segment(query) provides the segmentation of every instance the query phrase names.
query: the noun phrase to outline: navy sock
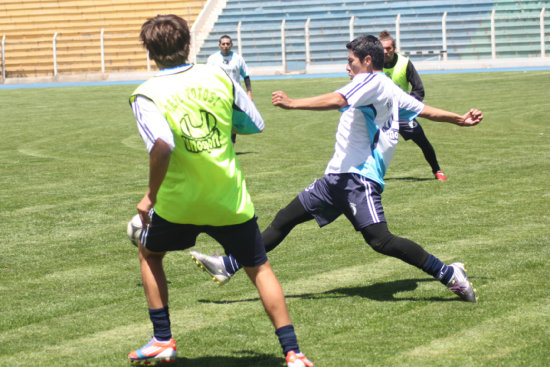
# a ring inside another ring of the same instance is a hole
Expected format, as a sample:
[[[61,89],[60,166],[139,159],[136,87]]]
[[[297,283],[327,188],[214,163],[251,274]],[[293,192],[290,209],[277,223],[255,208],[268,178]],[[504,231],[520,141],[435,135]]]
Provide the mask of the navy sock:
[[[172,338],[169,313],[168,306],[158,309],[149,309],[149,315],[151,320],[153,324],[154,336],[158,341],[167,341]]]
[[[231,255],[229,255],[223,257],[224,264],[228,273],[232,275],[236,272],[242,267],[240,263]]]
[[[280,328],[275,331],[279,339],[280,344],[283,350],[283,353],[285,357],[289,351],[293,351],[296,353],[300,353],[300,351],[297,340],[296,333],[295,335],[293,324],[287,325]]]
[[[453,276],[454,270],[453,268],[446,265],[442,262],[436,257],[430,254],[426,262],[422,268],[422,270],[438,279],[442,284],[447,285]]]

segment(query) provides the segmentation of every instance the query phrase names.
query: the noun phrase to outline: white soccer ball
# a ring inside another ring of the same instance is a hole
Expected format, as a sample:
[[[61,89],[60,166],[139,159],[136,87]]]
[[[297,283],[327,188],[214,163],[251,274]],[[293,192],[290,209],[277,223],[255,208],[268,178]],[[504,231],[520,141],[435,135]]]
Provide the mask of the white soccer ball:
[[[132,218],[128,223],[127,228],[127,235],[131,242],[136,246],[138,245],[138,241],[142,231],[142,223],[139,214],[135,214]]]

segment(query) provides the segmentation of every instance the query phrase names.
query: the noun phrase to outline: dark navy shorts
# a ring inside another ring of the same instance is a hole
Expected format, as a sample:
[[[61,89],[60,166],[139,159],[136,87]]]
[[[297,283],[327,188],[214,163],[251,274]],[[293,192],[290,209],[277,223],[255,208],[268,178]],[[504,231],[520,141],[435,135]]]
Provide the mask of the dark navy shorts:
[[[306,211],[312,215],[316,220],[319,226],[322,227],[332,222],[343,213],[353,225],[355,230],[359,231],[364,228],[370,225],[386,221],[381,201],[381,189],[380,185],[360,175],[352,173],[345,173],[343,174],[328,174],[321,178],[316,180],[307,188],[299,193],[299,198]]]
[[[416,119],[415,119],[411,121],[405,120],[400,120],[399,123],[399,132],[404,139],[404,140],[408,140],[412,139],[416,136],[420,136],[424,135],[424,132],[421,126]]]
[[[198,235],[202,233],[207,234],[221,244],[227,255],[231,254],[242,265],[248,267],[258,266],[263,264],[267,261],[267,257],[262,237],[255,217],[244,223],[240,224],[224,226],[218,226],[183,224],[172,223],[162,218],[152,210],[151,221],[153,223],[141,232],[140,240],[147,249],[153,252],[160,252],[184,250],[194,246]]]

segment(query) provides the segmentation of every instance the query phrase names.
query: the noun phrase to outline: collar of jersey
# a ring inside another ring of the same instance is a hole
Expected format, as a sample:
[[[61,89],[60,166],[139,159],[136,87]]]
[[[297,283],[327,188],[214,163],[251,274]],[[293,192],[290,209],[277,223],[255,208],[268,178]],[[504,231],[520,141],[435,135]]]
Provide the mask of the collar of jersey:
[[[170,68],[163,69],[158,72],[157,75],[158,76],[169,75],[179,73],[185,71],[189,69],[194,65],[192,64],[184,64],[182,65]]]

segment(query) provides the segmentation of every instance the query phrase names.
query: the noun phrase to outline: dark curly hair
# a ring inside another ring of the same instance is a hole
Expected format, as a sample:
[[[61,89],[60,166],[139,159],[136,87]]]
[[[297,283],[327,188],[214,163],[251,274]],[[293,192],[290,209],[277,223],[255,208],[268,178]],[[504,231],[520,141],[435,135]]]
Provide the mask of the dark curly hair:
[[[384,41],[389,40],[392,42],[392,47],[396,48],[395,47],[395,40],[390,34],[387,30],[383,30],[379,35],[378,37],[380,41]]]
[[[190,44],[190,32],[186,21],[177,15],[170,14],[168,15],[159,15],[146,21],[142,26],[140,34],[140,38],[145,48],[149,53],[149,57],[159,64],[163,67],[175,67],[186,63],[189,54]]]
[[[368,55],[372,57],[373,67],[377,70],[382,70],[383,66],[384,58],[384,50],[380,41],[375,36],[369,35],[363,35],[356,38],[352,42],[347,43],[346,48],[352,51],[354,55],[362,60]]]

